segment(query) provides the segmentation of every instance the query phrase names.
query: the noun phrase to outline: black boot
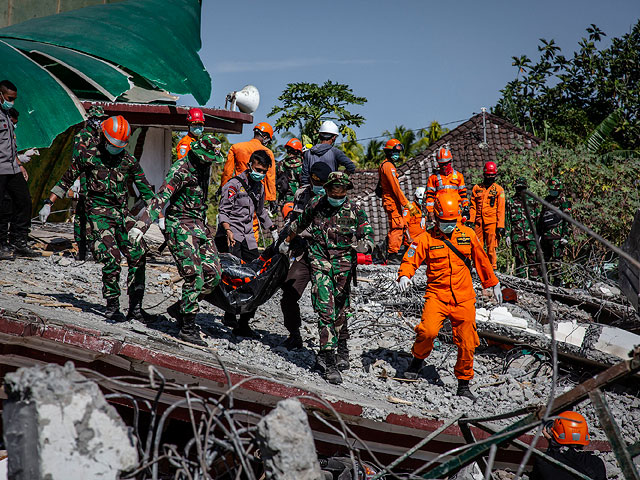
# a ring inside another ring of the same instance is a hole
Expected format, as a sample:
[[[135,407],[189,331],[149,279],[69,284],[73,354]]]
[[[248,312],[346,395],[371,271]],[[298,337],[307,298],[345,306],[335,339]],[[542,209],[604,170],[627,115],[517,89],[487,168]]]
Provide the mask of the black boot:
[[[13,249],[16,256],[25,257],[40,257],[41,255],[40,253],[30,248],[27,243],[26,239],[22,238],[20,239],[16,239],[12,244]]]
[[[456,395],[459,396],[468,398],[473,401],[477,400],[476,399],[476,396],[472,393],[469,387],[469,380],[466,380],[458,379],[458,387]]]
[[[196,314],[186,314],[182,316],[183,324],[178,336],[183,340],[190,343],[201,346],[207,346],[207,342],[203,340],[201,336],[198,328],[195,322]]]
[[[233,328],[232,332],[234,336],[238,337],[255,338],[253,339],[259,338],[259,334],[252,329],[249,325],[249,320],[251,320],[253,316],[252,314],[240,314],[240,320],[237,327]]]
[[[399,265],[402,263],[403,255],[397,252],[393,253],[388,253],[387,256],[387,264],[390,265]]]
[[[288,350],[293,350],[297,349],[302,348],[303,344],[302,338],[299,330],[295,330],[297,331],[290,332],[289,337],[281,345]]]
[[[337,367],[340,371],[344,371],[350,369],[349,357],[349,353],[347,341],[346,339],[342,339],[338,341],[338,342],[336,363]]]
[[[181,312],[181,300],[179,300],[173,304],[166,309],[168,315],[169,315],[177,321],[178,328],[182,328],[183,324],[183,320]]]
[[[403,375],[405,379],[415,380],[417,379],[422,368],[425,360],[414,357],[413,358],[409,366]]]
[[[326,360],[324,354],[323,356],[323,352],[319,352],[316,356],[316,361],[312,371],[314,371],[318,373],[322,376],[324,377],[326,370]]]
[[[126,320],[136,320],[146,324],[150,324],[155,322],[159,319],[156,315],[152,315],[148,313],[142,309],[142,295],[136,294],[129,297],[129,308]]]
[[[231,313],[225,312],[222,322],[224,325],[234,329],[238,327],[238,323],[236,319],[236,315]]]
[[[8,244],[3,242],[0,246],[0,260],[14,260],[14,253],[13,249],[9,248]]]
[[[127,320],[119,308],[119,297],[108,297],[107,300],[107,304],[106,308],[105,313],[106,318],[115,322],[123,322]]]
[[[324,359],[326,366],[324,377],[327,382],[333,384],[341,384],[343,381],[341,374],[337,367],[336,362],[336,357],[335,352],[331,350],[323,351],[320,355],[324,357]]]

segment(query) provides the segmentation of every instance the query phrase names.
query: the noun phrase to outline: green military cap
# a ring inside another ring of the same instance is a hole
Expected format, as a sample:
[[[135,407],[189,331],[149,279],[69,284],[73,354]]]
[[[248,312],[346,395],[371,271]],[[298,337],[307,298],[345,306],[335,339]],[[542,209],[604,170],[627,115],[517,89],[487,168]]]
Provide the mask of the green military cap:
[[[204,134],[195,142],[191,143],[190,154],[195,156],[199,160],[204,163],[222,162],[223,158],[221,152],[222,143],[212,134]]]
[[[528,188],[528,183],[526,178],[524,177],[520,177],[515,180],[514,185],[517,188]]]
[[[329,174],[327,181],[324,185],[325,189],[333,185],[338,186],[345,186],[348,190],[354,188],[353,184],[350,179],[348,174],[344,172],[334,171]]]
[[[87,116],[90,117],[94,117],[99,118],[103,117],[105,118],[109,116],[105,113],[105,112],[103,107],[94,105],[87,111]]]

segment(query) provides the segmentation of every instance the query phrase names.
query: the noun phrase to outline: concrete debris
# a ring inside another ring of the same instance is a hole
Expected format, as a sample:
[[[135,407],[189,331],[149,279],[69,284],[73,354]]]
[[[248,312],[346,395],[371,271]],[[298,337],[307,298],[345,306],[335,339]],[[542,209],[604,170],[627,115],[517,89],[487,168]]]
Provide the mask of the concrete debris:
[[[67,480],[71,478],[118,479],[121,472],[134,468],[138,462],[138,453],[133,436],[114,408],[107,403],[98,386],[78,373],[69,361],[64,367],[52,364],[41,367],[22,368],[5,376],[5,389],[9,399],[3,403],[4,438],[9,457],[9,478],[16,480]]]
[[[288,399],[279,402],[275,408],[258,423],[258,440],[265,469],[266,478],[276,480],[320,480],[324,478],[317,458],[313,436],[307,418],[307,414],[297,399]]]

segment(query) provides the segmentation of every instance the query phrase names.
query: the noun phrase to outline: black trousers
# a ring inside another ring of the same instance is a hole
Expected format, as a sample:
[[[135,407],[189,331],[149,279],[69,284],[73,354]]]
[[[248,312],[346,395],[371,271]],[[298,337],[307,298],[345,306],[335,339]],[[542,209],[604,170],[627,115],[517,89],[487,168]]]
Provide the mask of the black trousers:
[[[0,175],[0,199],[4,199],[5,193],[11,198],[13,209],[13,213],[11,219],[11,226],[12,240],[19,242],[27,242],[31,224],[31,196],[26,181],[21,173],[14,174]]]
[[[13,214],[13,210],[11,198],[6,194],[0,201],[0,246],[4,245],[10,242],[11,240],[9,237],[9,231],[11,220]],[[15,231],[11,233],[15,236]]]
[[[287,277],[282,285],[281,310],[283,314],[285,328],[291,333],[298,332],[301,326],[301,317],[300,308],[298,303],[306,287],[311,280],[311,267],[308,256],[308,251],[305,250],[305,253],[295,260],[290,266]]]

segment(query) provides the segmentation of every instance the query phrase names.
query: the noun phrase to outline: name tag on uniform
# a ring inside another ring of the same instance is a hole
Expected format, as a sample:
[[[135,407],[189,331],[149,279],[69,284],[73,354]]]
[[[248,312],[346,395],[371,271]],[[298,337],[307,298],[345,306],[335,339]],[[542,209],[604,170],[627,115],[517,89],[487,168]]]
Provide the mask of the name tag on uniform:
[[[432,245],[434,246],[430,246],[430,250],[444,249],[444,245]]]
[[[457,237],[456,241],[458,245],[470,245],[471,243],[471,239],[470,237],[462,236],[461,237]]]

